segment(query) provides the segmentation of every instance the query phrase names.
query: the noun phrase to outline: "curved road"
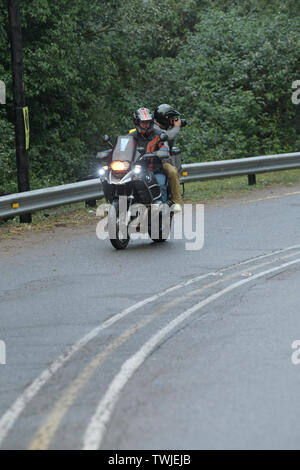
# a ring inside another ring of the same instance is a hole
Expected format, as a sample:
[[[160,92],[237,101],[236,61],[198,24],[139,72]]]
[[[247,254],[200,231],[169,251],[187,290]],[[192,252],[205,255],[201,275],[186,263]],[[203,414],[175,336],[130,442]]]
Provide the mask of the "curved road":
[[[108,242],[97,240],[94,227],[75,233],[69,230],[38,236],[21,246],[18,240],[1,242],[0,319],[0,339],[6,342],[6,365],[0,365],[0,448],[8,449],[298,449],[300,440],[300,413],[298,403],[300,367],[292,363],[292,343],[300,338],[299,293],[300,277],[300,193],[293,189],[255,196],[255,200],[229,201],[205,207],[205,247],[198,251],[185,251],[185,240],[171,240],[161,245],[152,244],[150,240],[134,241],[125,252],[115,252]]]

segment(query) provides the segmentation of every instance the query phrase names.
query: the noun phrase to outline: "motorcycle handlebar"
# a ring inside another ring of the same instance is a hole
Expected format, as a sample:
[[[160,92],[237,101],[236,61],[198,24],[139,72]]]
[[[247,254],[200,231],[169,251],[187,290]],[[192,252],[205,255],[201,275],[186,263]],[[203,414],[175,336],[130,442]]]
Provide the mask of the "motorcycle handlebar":
[[[140,160],[148,158],[151,158],[155,156],[155,154],[153,153],[151,154],[145,154],[140,157]]]
[[[161,159],[166,158],[170,158],[170,156],[169,152],[165,151],[162,153],[167,154],[162,156],[160,154],[159,156],[157,152],[149,154],[145,154],[140,157],[139,160],[143,160],[144,159],[156,157]]]

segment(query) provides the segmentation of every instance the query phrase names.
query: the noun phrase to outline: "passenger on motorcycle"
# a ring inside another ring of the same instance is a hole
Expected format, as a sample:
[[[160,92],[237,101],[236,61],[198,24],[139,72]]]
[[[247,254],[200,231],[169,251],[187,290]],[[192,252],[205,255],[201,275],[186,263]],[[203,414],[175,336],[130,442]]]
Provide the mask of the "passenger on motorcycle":
[[[181,124],[180,113],[171,106],[167,104],[162,104],[155,109],[154,116],[155,121],[154,130],[157,132],[165,131],[168,136],[168,140],[170,144],[170,149],[172,149],[173,143],[181,128]],[[180,212],[181,210],[182,200],[180,184],[180,180],[177,168],[173,165],[171,161],[163,162],[163,169],[169,181],[171,193],[174,204],[174,212]]]
[[[129,132],[133,135],[137,142],[137,147],[142,147],[146,153],[153,153],[159,149],[169,151],[168,145],[160,140],[161,131],[154,130],[154,117],[150,110],[146,108],[140,108],[133,114],[133,121],[136,127],[136,128]],[[159,159],[154,159],[150,164],[150,168],[154,173],[158,183],[162,189],[162,202],[167,202],[167,197],[166,176],[163,169],[163,164]]]

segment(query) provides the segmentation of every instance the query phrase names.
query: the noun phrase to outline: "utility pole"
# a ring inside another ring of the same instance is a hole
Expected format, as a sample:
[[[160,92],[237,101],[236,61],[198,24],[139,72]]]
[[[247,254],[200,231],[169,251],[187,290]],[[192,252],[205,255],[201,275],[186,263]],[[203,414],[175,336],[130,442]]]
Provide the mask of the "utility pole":
[[[23,46],[21,24],[20,0],[7,0],[8,4],[8,9],[10,32],[10,37],[12,64],[13,89],[15,113],[15,130],[16,152],[16,156],[18,179],[18,188],[19,192],[30,191],[29,166],[29,162],[27,149],[28,147],[28,109],[26,109],[25,93],[23,55]],[[20,223],[31,223],[32,219],[31,214],[27,214],[20,216]],[[25,116],[27,123],[27,138],[25,130]]]

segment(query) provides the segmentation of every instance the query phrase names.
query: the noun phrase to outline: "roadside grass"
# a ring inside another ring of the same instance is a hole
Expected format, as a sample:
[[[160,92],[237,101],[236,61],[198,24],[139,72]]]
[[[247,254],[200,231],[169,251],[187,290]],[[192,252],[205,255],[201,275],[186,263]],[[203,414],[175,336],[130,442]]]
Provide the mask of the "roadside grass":
[[[37,212],[32,215],[32,224],[21,224],[19,221],[19,216],[6,222],[0,220],[0,240],[6,239],[12,236],[23,235],[30,232],[40,232],[55,231],[58,227],[78,228],[84,228],[88,225],[96,224],[96,208],[86,207],[84,202],[74,204],[51,209],[47,209]],[[102,204],[100,200],[98,204]]]
[[[279,187],[290,187],[295,186],[300,183],[300,170],[292,170],[287,171],[257,175],[257,186],[248,186],[248,180],[247,176],[200,182],[189,183],[185,185],[185,202],[192,203],[211,203],[224,198],[239,198],[248,194],[258,192],[263,189]],[[72,229],[79,229],[94,225],[95,227],[98,220],[96,217],[96,208],[86,207],[85,202],[50,209],[47,209],[33,214],[32,219],[32,224],[20,224],[18,217],[6,222],[0,220],[0,240],[11,238],[15,236],[22,236],[31,232],[51,232],[60,227],[66,227]],[[103,198],[98,204],[105,203]]]
[[[290,171],[285,171],[256,175],[257,184],[252,186],[248,186],[248,177],[245,176],[223,179],[189,183],[185,185],[185,202],[189,202],[194,203],[198,202],[203,203],[208,203],[213,202],[219,199],[230,198],[236,198],[260,191],[260,190],[274,187],[295,186],[300,183],[300,170],[288,170]]]

